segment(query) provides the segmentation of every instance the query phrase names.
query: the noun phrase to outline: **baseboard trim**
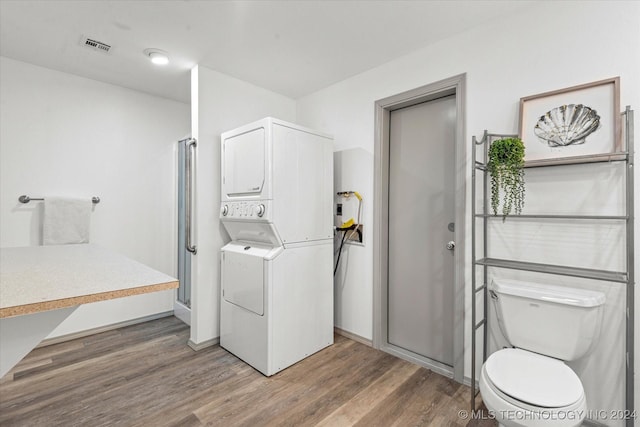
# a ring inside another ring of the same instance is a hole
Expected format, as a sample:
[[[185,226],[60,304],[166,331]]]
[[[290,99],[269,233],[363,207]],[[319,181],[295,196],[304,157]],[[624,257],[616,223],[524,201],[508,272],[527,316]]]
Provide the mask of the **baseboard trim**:
[[[68,334],[53,338],[43,340],[43,341],[34,348],[38,348],[61,343],[72,340],[116,329],[162,318],[171,316],[175,313],[172,311],[165,311],[167,312],[158,313],[108,325]]]
[[[174,316],[181,320],[184,323],[190,326],[191,324],[191,309],[178,301],[174,301]]]
[[[373,348],[373,345],[372,340],[368,339],[365,338],[356,334],[349,332],[337,327],[334,327],[334,332],[339,335],[343,336],[352,340],[368,346]]]
[[[202,343],[197,343],[193,342],[190,338],[187,343],[187,344],[192,350],[197,351],[219,344],[221,338],[217,337],[201,342]]]
[[[462,384],[469,387],[471,386],[471,378],[467,376],[464,376],[463,379]],[[478,384],[478,382],[475,383]]]

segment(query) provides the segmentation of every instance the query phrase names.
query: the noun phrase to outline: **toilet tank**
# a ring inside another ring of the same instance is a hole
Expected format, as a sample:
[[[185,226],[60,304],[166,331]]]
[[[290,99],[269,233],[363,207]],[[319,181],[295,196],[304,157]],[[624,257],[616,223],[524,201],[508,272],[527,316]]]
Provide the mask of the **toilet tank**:
[[[567,361],[572,361],[580,358],[588,352],[598,339],[602,317],[605,295],[600,292],[569,287],[510,280],[494,279],[490,288],[490,294],[495,306],[500,328],[512,346]]]

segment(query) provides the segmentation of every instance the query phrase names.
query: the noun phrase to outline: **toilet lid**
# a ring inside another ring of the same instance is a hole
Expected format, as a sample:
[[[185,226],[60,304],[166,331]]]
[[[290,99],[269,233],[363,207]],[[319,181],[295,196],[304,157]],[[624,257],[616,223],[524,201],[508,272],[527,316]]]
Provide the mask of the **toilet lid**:
[[[510,348],[495,352],[488,358],[485,364],[486,374],[493,384],[502,392],[518,400],[534,406],[550,408],[556,408],[568,406],[578,401],[583,395],[583,387],[577,375],[566,365],[562,361],[523,350]]]

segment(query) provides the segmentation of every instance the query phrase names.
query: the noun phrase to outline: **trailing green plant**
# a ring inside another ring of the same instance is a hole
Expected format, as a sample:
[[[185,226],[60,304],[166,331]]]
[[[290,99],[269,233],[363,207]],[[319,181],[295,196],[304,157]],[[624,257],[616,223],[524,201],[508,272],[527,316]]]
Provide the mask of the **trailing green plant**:
[[[500,204],[500,199],[501,189],[504,196],[502,203],[502,212],[503,220],[511,213],[512,209],[516,214],[520,214],[524,205],[525,188],[524,183],[524,145],[521,139],[517,138],[504,138],[492,142],[489,148],[487,168],[491,176],[491,205],[494,215],[498,215],[498,211]]]

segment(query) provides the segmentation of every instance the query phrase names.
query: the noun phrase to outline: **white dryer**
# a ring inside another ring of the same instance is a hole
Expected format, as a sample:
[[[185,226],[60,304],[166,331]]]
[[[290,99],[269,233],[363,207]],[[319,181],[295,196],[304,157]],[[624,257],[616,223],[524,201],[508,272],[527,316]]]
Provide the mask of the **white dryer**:
[[[220,345],[264,374],[270,376],[333,343],[333,230],[332,226],[333,180],[333,139],[327,135],[273,118],[265,119],[222,134],[222,185],[220,218],[233,241],[222,247]]]

